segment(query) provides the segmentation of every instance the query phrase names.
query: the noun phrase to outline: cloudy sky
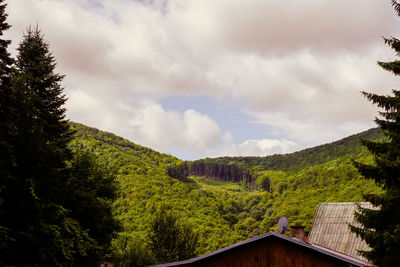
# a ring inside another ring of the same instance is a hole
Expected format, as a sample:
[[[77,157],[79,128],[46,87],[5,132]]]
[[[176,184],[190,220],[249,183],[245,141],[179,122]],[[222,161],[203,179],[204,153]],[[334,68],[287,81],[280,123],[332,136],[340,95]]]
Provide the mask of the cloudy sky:
[[[400,36],[400,22],[388,0],[295,0],[291,1],[273,0],[7,0],[8,22],[13,26],[5,35],[14,42],[10,50],[13,54],[27,26],[38,23],[57,61],[57,71],[66,76],[62,84],[68,97],[67,116],[70,120],[115,133],[136,143],[186,159],[231,155],[254,155],[261,156],[278,153],[286,153],[333,141],[375,126],[372,121],[378,110],[360,95],[361,90],[385,94],[398,87],[399,79],[375,65],[377,60],[384,61],[395,59],[394,54],[383,42],[382,36]]]

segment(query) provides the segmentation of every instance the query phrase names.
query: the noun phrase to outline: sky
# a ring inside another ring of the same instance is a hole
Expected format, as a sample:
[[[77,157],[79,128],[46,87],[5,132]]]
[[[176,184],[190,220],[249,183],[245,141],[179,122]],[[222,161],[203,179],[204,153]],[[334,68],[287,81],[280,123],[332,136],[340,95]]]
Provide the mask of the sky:
[[[13,56],[27,26],[38,24],[57,62],[57,72],[66,76],[62,83],[67,100],[67,119],[117,134],[136,143],[185,160],[222,156],[264,156],[279,153],[288,153],[337,140],[374,127],[373,120],[378,110],[361,95],[361,91],[388,94],[399,85],[398,78],[377,66],[376,61],[389,61],[396,58],[394,52],[384,44],[383,37],[400,36],[400,21],[388,0],[294,0],[290,1],[272,0],[7,0],[8,23],[13,27],[5,33],[5,37],[12,40],[10,51]]]

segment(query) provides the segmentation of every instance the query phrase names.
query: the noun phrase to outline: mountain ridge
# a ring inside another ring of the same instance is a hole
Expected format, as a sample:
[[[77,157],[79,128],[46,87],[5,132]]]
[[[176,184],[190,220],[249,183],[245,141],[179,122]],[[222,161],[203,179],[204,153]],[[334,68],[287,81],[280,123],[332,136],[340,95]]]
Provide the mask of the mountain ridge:
[[[314,155],[323,151],[331,149],[334,147],[346,147],[346,149],[335,151],[334,156],[341,156],[347,154],[355,155],[366,150],[359,141],[361,139],[367,139],[376,140],[383,137],[380,128],[372,128],[365,131],[351,135],[332,142],[319,145],[293,152],[281,154],[282,153],[264,156],[226,156],[209,158],[209,157],[186,161],[189,162],[193,162],[206,159],[223,160],[237,160],[245,163],[250,161],[261,162],[263,161],[274,162],[276,158],[285,159],[290,163],[290,158],[297,156]],[[147,150],[149,149],[161,155],[169,155],[179,160],[179,158],[170,154],[160,152],[152,148],[136,144],[134,141],[128,139],[117,135],[111,132],[101,130],[95,127],[86,126],[85,124],[70,121],[70,125],[74,128],[78,125],[83,126],[93,133],[92,137],[96,136],[96,133],[103,133],[107,137],[111,137],[120,142],[116,144],[123,147],[127,147],[140,150]],[[78,138],[85,138],[84,133],[78,132]],[[102,139],[96,137],[98,140],[107,142],[106,138]],[[267,166],[272,165],[269,163],[263,163]],[[350,149],[354,149],[355,147],[357,151],[350,151]],[[349,147],[349,143],[351,143],[351,147]],[[289,165],[287,162],[285,166]],[[276,169],[274,166],[272,169]]]
[[[350,156],[357,156],[358,154],[367,152],[366,148],[361,145],[360,139],[364,139],[377,140],[383,137],[380,128],[371,128],[371,129],[343,138],[333,142],[320,145],[290,153],[282,154],[277,154],[265,156],[229,156],[210,158],[218,162],[235,161],[255,165],[261,165],[263,170],[298,170],[299,168],[303,168],[309,165],[321,164],[345,155]],[[329,157],[322,159],[317,155],[322,153],[327,154],[329,151]],[[300,162],[293,159],[297,157],[303,158],[303,162]]]

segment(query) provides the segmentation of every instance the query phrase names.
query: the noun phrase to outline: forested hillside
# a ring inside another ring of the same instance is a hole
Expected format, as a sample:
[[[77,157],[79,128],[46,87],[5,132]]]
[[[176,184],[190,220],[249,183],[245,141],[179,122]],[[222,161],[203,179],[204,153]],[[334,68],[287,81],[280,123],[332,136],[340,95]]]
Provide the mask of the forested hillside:
[[[245,239],[276,229],[276,224],[279,216],[287,215],[291,224],[302,224],[306,226],[306,232],[310,230],[315,211],[319,202],[352,201],[362,201],[362,194],[378,193],[381,191],[374,183],[361,178],[351,162],[352,157],[368,163],[371,159],[359,143],[359,137],[375,139],[381,138],[380,132],[375,129],[326,145],[316,147],[291,154],[266,157],[229,157],[189,162],[184,162],[170,155],[163,154],[137,145],[113,134],[104,132],[75,123],[71,123],[72,128],[76,131],[73,146],[83,145],[93,151],[102,160],[114,166],[117,170],[117,178],[120,190],[118,199],[113,204],[114,214],[122,223],[123,229],[114,240],[111,256],[117,261],[128,264],[144,265],[162,261],[155,255],[149,238],[153,236],[151,225],[158,211],[165,208],[174,212],[179,220],[198,234],[195,255],[201,255]],[[199,163],[203,163],[213,175],[199,172]],[[217,171],[225,178],[220,180]],[[229,178],[229,173],[237,176]]]
[[[195,161],[198,162],[224,164],[240,164],[244,167],[255,167],[259,170],[272,170],[293,171],[297,171],[306,167],[322,164],[338,158],[355,158],[367,155],[367,149],[360,144],[360,139],[367,139],[376,140],[382,138],[382,134],[380,128],[374,128],[367,131],[347,137],[335,142],[314,147],[288,154],[279,154],[263,157],[224,157]]]
[[[141,265],[150,264],[155,262],[149,248],[148,236],[150,232],[150,224],[154,218],[154,213],[163,206],[173,211],[187,223],[192,226],[199,235],[196,253],[202,254],[244,239],[222,218],[223,204],[216,194],[202,189],[198,183],[192,180],[184,182],[167,176],[167,166],[172,163],[177,163],[179,159],[134,144],[117,136],[78,124],[72,123],[72,127],[76,132],[76,138],[72,145],[83,145],[90,149],[100,157],[118,169],[117,179],[120,185],[120,197],[114,204],[114,211],[117,218],[122,222],[123,230],[113,242],[113,256],[126,263]]]
[[[353,159],[368,156],[367,149],[360,144],[360,139],[378,140],[383,138],[380,128],[374,128],[361,133],[353,135],[335,142],[314,147],[288,154],[279,154],[263,157],[231,157],[209,158],[188,162],[179,163],[168,167],[168,173],[171,177],[180,178],[186,177],[190,175],[195,176],[204,176],[221,180],[238,182],[243,181],[250,184],[255,182],[255,177],[251,174],[257,171],[279,170],[284,171],[298,171],[307,167],[323,164],[339,158],[344,159]]]

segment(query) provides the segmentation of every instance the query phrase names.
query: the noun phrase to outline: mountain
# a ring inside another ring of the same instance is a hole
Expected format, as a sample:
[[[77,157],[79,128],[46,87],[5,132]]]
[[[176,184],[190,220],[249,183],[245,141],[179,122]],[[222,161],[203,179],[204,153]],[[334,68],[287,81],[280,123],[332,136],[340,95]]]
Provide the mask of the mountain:
[[[383,137],[380,128],[373,128],[364,132],[350,136],[334,142],[306,149],[296,152],[288,154],[279,154],[262,157],[223,157],[211,159],[206,159],[206,161],[222,164],[243,163],[241,164],[247,167],[251,167],[255,166],[260,170],[268,170],[297,171],[307,167],[325,163],[338,158],[357,158],[368,154],[367,149],[360,144],[360,139],[364,139],[377,140]],[[194,161],[196,162],[200,162],[205,160]]]
[[[168,172],[170,176],[179,179],[189,175],[194,176],[204,176],[227,181],[234,181],[238,182],[245,180],[248,182],[254,182],[255,178],[250,174],[256,171],[279,170],[288,172],[299,171],[304,168],[322,164],[338,159],[355,159],[367,156],[368,152],[366,148],[360,144],[360,139],[380,140],[383,136],[379,128],[374,128],[367,131],[347,137],[335,142],[314,147],[288,154],[279,154],[262,157],[231,157],[207,158],[181,164],[169,166]]]
[[[318,202],[361,201],[363,194],[379,194],[382,190],[372,182],[361,177],[351,163],[351,158],[368,163],[373,159],[359,143],[359,137],[378,140],[383,137],[377,128],[328,144],[285,155],[276,155],[265,157],[227,157],[186,162],[180,160],[170,155],[160,153],[148,148],[140,146],[118,136],[76,123],[71,123],[71,127],[77,132],[71,146],[83,146],[92,151],[101,159],[116,168],[120,191],[118,200],[113,203],[114,214],[122,223],[123,229],[114,239],[111,254],[115,259],[124,263],[138,266],[155,263],[149,245],[150,224],[157,209],[163,206],[173,211],[199,234],[196,254],[201,255],[248,238],[276,229],[279,216],[287,216],[291,224],[303,224],[309,232]]]

